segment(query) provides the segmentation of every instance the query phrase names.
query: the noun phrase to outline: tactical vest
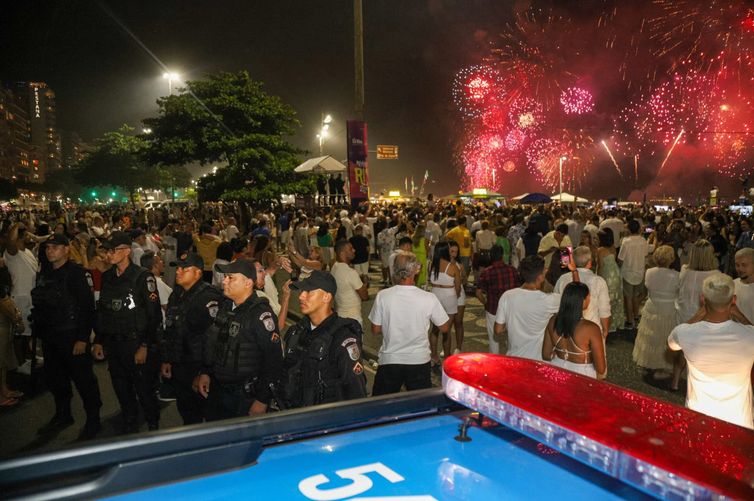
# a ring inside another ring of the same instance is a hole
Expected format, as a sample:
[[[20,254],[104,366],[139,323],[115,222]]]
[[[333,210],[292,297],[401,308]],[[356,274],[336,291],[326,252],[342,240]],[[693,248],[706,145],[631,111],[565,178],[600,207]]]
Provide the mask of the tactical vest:
[[[342,387],[342,382],[340,378],[328,378],[328,369],[332,369],[336,362],[330,359],[331,346],[334,335],[343,327],[351,329],[351,322],[347,319],[339,318],[322,331],[318,329],[316,335],[311,335],[306,321],[301,322],[288,333],[285,342],[285,365],[287,378],[284,382],[287,406],[295,408],[343,400]],[[353,335],[361,345],[361,336],[359,331],[352,330]]]
[[[203,345],[204,333],[191,333],[187,320],[187,315],[192,307],[205,307],[205,305],[192,305],[193,300],[211,286],[201,280],[193,289],[183,295],[180,300],[168,305],[166,313],[165,329],[163,339],[163,351],[167,360],[177,362],[193,362],[200,361]]]
[[[137,293],[137,287],[140,280],[149,270],[141,268],[133,275],[132,280],[120,280],[108,283],[107,287],[103,287],[100,293],[100,297],[97,303],[97,318],[98,334],[113,335],[121,335],[136,338],[147,330],[147,313],[141,295]]]
[[[65,332],[75,330],[78,326],[78,321],[80,317],[80,308],[68,288],[68,277],[71,270],[66,269],[54,274],[40,274],[37,279],[36,286],[31,290],[32,304],[32,319],[35,332],[38,336],[44,338],[48,332]]]
[[[263,351],[257,342],[255,329],[259,328],[258,323],[258,317],[264,310],[263,306],[267,303],[258,299],[255,295],[252,304],[245,304],[231,311],[230,306],[219,311],[210,329],[209,352],[212,356],[212,364],[214,376],[222,383],[243,383],[253,380],[261,371],[263,360]]]

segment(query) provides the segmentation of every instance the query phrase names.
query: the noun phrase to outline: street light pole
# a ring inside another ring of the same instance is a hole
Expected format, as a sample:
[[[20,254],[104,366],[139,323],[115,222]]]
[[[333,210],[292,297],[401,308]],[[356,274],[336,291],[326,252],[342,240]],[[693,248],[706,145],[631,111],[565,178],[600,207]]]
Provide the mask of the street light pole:
[[[169,94],[170,95],[172,95],[172,84],[173,80],[179,81],[179,76],[177,73],[173,72],[166,72],[164,73],[163,74],[163,78],[168,80]]]
[[[362,0],[354,0],[354,42],[355,88],[355,111],[358,120],[364,120],[364,109],[365,99],[363,39],[363,17]]]
[[[317,137],[319,141],[319,152],[320,156],[323,156],[323,147],[324,141],[328,134],[328,131],[332,122],[332,117],[328,114],[326,117],[323,112],[321,120],[321,126],[320,131]]]
[[[563,162],[567,159],[565,158],[567,157],[561,156],[559,160],[559,190],[560,202],[562,205],[563,183]]]

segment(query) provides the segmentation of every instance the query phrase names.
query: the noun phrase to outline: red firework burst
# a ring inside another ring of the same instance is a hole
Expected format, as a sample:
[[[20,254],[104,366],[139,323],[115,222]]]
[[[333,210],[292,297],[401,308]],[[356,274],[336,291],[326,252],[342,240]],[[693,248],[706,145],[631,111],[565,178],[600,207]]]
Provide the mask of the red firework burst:
[[[502,91],[500,75],[496,70],[486,65],[476,65],[463,69],[457,73],[453,85],[453,99],[458,110],[467,118],[477,117],[484,113],[488,108],[491,100],[495,98]]]
[[[580,115],[589,113],[594,110],[594,98],[591,92],[586,89],[578,87],[571,87],[563,91],[560,98],[560,102],[563,108],[564,113],[568,115]]]

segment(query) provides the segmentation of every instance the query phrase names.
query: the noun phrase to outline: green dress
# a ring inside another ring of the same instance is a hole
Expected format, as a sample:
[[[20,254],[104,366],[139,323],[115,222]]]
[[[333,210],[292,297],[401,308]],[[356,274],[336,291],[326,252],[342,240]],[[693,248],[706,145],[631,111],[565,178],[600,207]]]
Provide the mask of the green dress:
[[[420,240],[418,245],[412,245],[412,251],[418,260],[421,264],[421,270],[419,274],[416,278],[416,286],[422,287],[426,284],[427,280],[427,256],[425,244],[425,239],[423,236]]]
[[[603,257],[598,273],[607,283],[610,300],[611,314],[609,332],[613,332],[618,329],[622,329],[626,321],[624,309],[624,303],[622,285],[622,279],[619,267],[613,254],[608,254]]]

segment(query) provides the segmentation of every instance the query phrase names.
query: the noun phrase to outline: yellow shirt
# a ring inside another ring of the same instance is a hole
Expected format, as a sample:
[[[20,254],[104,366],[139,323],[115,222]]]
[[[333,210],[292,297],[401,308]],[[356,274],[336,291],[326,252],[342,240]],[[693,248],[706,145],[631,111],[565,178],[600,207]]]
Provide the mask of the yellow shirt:
[[[464,257],[470,257],[472,252],[472,247],[471,234],[465,225],[459,225],[449,231],[446,234],[447,239],[455,241],[459,246],[459,256]]]
[[[201,236],[194,235],[193,239],[198,253],[203,259],[205,264],[204,267],[204,271],[212,271],[216,255],[217,249],[222,241],[214,235],[205,234]]]

